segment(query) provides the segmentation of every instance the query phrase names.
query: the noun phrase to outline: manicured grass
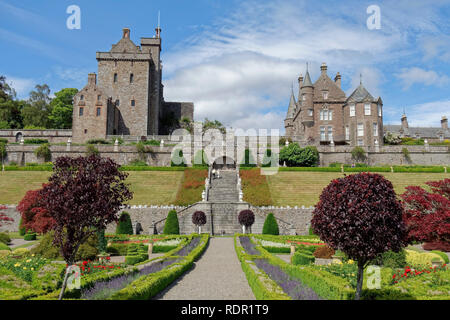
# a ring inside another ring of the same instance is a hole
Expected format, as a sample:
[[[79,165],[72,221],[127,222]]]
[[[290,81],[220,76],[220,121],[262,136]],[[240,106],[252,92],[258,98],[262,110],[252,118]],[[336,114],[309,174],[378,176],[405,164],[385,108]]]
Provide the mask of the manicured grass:
[[[134,193],[134,197],[129,204],[143,204],[162,205],[174,203],[184,174],[182,171],[133,171],[129,173],[127,182],[131,184],[131,189]],[[0,172],[0,204],[18,204],[28,190],[32,190],[41,188],[42,184],[46,182],[52,172],[32,171],[8,171],[4,172]]]
[[[329,172],[279,172],[274,175],[267,176],[270,192],[275,205],[280,206],[293,206],[297,205],[314,206],[318,201],[322,190],[329,184],[331,180],[338,178],[343,177],[343,173]],[[425,186],[425,182],[432,181],[441,180],[445,178],[450,178],[450,174],[440,173],[380,173],[393,183],[395,192],[398,194],[404,193],[406,186],[413,185]]]

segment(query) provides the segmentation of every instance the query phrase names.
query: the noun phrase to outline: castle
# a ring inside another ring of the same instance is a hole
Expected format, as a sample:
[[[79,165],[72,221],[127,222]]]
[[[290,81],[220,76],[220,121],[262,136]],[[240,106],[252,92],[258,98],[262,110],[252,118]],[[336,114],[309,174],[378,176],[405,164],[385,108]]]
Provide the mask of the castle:
[[[298,102],[292,92],[286,118],[284,122],[287,137],[302,144],[314,145],[329,144],[359,146],[371,146],[383,144],[383,103],[380,97],[374,98],[361,83],[348,98],[341,88],[341,76],[338,71],[333,81],[327,74],[327,67],[324,62],[321,66],[321,75],[313,85],[307,69],[304,79],[301,74],[298,80],[299,85]]]
[[[98,76],[94,73],[88,74],[88,84],[74,96],[73,109],[72,142],[83,143],[90,139],[105,138],[109,136],[148,137],[147,136],[170,134],[172,130],[176,128],[183,117],[193,120],[194,104],[189,102],[165,102],[163,97],[162,66],[160,58],[161,48],[161,30],[158,26],[155,37],[149,38],[141,38],[140,46],[135,45],[130,38],[130,29],[124,27],[122,39],[107,52],[97,52],[96,57],[98,64]]]

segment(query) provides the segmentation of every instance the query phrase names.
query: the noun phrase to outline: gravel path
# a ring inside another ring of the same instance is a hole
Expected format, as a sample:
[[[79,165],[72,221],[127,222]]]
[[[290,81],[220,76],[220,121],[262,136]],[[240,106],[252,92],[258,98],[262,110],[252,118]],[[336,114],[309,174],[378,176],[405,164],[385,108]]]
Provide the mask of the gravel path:
[[[156,296],[154,299],[171,300],[255,300],[255,298],[251,289],[243,272],[235,251],[233,238],[210,238],[210,242],[208,247],[200,259],[195,263],[193,268],[176,281],[170,286]]]

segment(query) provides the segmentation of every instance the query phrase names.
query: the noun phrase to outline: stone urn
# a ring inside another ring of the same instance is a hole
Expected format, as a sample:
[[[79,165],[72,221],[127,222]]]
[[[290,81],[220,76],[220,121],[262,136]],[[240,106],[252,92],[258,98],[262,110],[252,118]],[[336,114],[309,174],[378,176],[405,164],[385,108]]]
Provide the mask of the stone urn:
[[[435,268],[440,268],[442,264],[442,261],[441,260],[437,258],[433,258],[431,262],[432,263],[432,267],[434,268],[437,267]]]

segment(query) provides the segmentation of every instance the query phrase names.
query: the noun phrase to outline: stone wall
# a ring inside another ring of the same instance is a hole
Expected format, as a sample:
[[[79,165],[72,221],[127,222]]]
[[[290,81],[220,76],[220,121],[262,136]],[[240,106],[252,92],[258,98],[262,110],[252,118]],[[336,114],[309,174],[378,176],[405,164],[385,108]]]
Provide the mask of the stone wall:
[[[0,138],[6,138],[10,144],[11,143],[20,142],[20,138],[27,139],[39,138],[40,139],[47,139],[51,143],[57,143],[66,142],[72,135],[72,130],[68,129],[59,129],[51,130],[53,129],[39,130],[34,130],[12,129],[4,129],[0,131]]]
[[[162,233],[163,227],[169,211],[173,209],[177,210],[180,226],[180,232],[183,234],[189,234],[194,232],[198,232],[198,228],[192,223],[192,214],[196,211],[203,211],[207,216],[207,223],[202,228],[202,232],[211,232],[212,229],[215,234],[220,234],[222,230],[225,230],[221,223],[227,224],[219,217],[211,218],[211,210],[212,204],[205,202],[199,202],[195,204],[187,207],[167,206],[128,206],[122,210],[130,214],[134,230],[136,230],[136,224],[140,224],[144,234],[153,234],[155,224],[157,233]],[[233,230],[227,229],[227,234],[242,231],[237,219],[238,213],[242,210],[249,208],[255,213],[255,222],[251,228],[251,233],[262,233],[263,224],[268,213],[273,213],[277,219],[280,230],[280,234],[290,234],[307,235],[310,223],[313,208],[289,207],[255,207],[243,202],[237,203],[234,211],[229,213],[228,220],[233,221]],[[16,209],[16,205],[8,205],[8,209],[3,211],[7,215],[13,218],[14,222],[0,227],[0,231],[18,231],[20,218],[20,214]],[[114,233],[117,225],[113,223],[107,227],[106,233]]]
[[[367,163],[372,166],[401,165],[441,165],[446,166],[450,165],[450,156],[449,147],[445,146],[382,146],[377,150],[374,148],[365,148],[368,159]],[[352,147],[344,146],[320,146],[318,148],[320,155],[320,166],[329,166],[330,163],[338,162],[340,163],[351,164],[355,162],[351,155]],[[109,157],[122,165],[130,163],[131,161],[141,158],[135,146],[119,146],[116,148],[112,145],[96,145],[102,157]],[[20,164],[40,161],[34,154],[34,150],[39,146],[35,145],[15,145],[9,144],[7,147],[7,154],[6,163],[13,161]],[[149,146],[154,151],[145,155],[145,159],[150,166],[170,166],[171,153],[174,149],[173,145],[169,147]],[[86,146],[75,146],[53,145],[50,147],[52,154],[52,160],[62,156],[78,156],[85,155],[86,150]],[[252,153],[253,159],[257,159],[261,164],[264,154],[264,149],[254,148],[250,148]],[[194,148],[192,145],[190,156],[186,149],[182,150],[187,161],[194,158]],[[403,148],[408,149],[411,161],[407,161],[402,151]],[[232,157],[240,162],[243,157],[237,156],[235,151]],[[215,154],[219,158],[220,152]],[[210,162],[215,159],[209,159]],[[225,151],[221,154],[225,155]]]

